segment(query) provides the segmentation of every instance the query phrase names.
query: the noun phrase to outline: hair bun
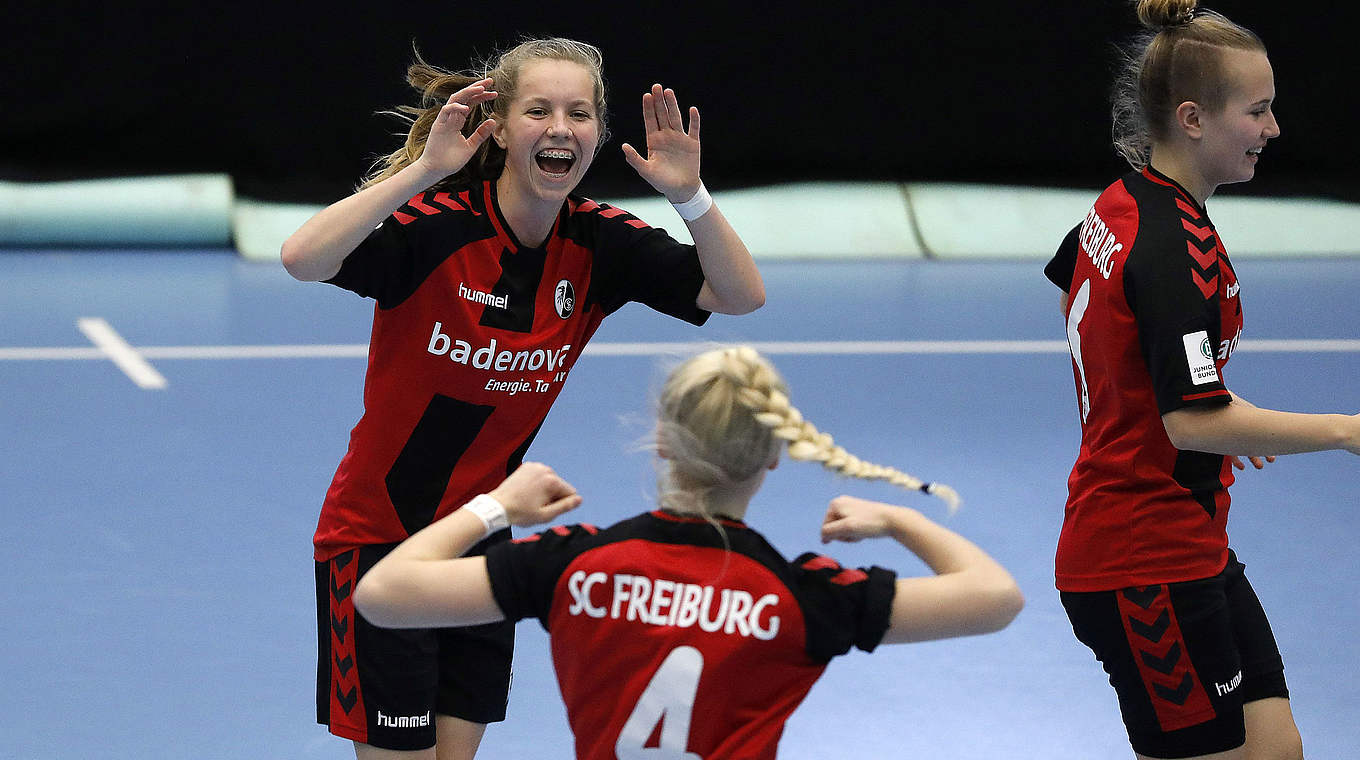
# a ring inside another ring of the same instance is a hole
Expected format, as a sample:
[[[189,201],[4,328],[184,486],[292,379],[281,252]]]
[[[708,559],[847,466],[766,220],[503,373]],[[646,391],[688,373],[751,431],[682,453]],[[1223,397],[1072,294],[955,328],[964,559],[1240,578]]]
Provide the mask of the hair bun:
[[[1193,21],[1198,4],[1198,0],[1138,0],[1136,9],[1139,20],[1144,26],[1158,30],[1170,27],[1186,25]]]

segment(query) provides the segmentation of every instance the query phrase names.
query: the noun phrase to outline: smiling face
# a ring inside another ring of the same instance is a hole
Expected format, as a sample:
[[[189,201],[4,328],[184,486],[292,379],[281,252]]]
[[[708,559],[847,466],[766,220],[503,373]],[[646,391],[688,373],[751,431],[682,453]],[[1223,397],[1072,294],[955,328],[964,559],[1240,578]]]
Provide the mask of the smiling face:
[[[1210,187],[1249,180],[1253,177],[1260,153],[1268,141],[1281,133],[1272,110],[1275,92],[1272,68],[1265,53],[1259,51],[1230,49],[1223,52],[1222,68],[1227,96],[1222,107],[1215,110],[1203,110],[1200,115],[1201,136],[1196,164]]]
[[[520,73],[515,97],[506,110],[506,115],[499,119],[493,136],[499,146],[506,151],[505,168],[496,186],[501,199],[551,208],[552,214],[581,180],[594,157],[600,138],[600,120],[596,105],[596,91],[592,73],[586,66],[566,60],[542,59],[526,64]]]

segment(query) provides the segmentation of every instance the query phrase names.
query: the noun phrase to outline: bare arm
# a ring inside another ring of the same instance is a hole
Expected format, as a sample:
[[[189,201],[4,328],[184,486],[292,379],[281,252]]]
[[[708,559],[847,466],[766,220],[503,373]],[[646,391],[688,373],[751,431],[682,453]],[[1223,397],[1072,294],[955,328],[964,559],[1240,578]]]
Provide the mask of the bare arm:
[[[1024,598],[1011,575],[996,561],[967,539],[937,524],[915,510],[841,495],[832,501],[822,527],[823,540],[855,541],[874,536],[890,536],[926,563],[937,575],[897,579],[889,629],[884,636],[883,643],[899,643],[980,634],[1005,628],[1023,607]]]
[[[284,267],[294,278],[303,281],[327,280],[337,274],[345,258],[389,215],[412,197],[444,178],[415,163],[406,167],[393,177],[349,196],[323,209],[308,220],[282,244],[281,256]]]
[[[689,108],[689,131],[685,132],[682,114],[674,91],[654,83],[650,92],[643,94],[643,112],[648,154],[645,159],[629,144],[622,145],[626,161],[650,184],[674,204],[689,201],[700,189],[700,118],[698,108]],[[763,280],[750,253],[736,231],[714,204],[704,215],[686,223],[695,244],[705,279],[695,304],[708,311],[730,314],[746,314],[765,304]]]
[[[355,590],[355,607],[370,621],[379,626],[399,628],[473,625],[505,619],[494,598],[484,558],[460,556],[486,536],[486,525],[471,509],[461,508],[406,539],[365,574]],[[489,495],[503,506],[510,524],[523,527],[547,522],[582,503],[574,489],[544,464],[525,462]]]
[[[1292,413],[1259,408],[1234,395],[1229,404],[1213,408],[1190,407],[1174,410],[1161,416],[1170,442],[1178,449],[1237,456],[1268,456],[1337,449],[1341,449],[1360,454],[1360,415]]]
[[[378,224],[409,199],[462,168],[494,129],[494,121],[487,119],[465,139],[461,131],[473,104],[492,100],[498,94],[487,89],[491,84],[491,79],[484,79],[453,94],[437,116],[421,156],[390,178],[364,189],[323,209],[306,222],[283,243],[281,255],[285,269],[295,278],[304,281],[325,280],[337,275],[344,260]]]

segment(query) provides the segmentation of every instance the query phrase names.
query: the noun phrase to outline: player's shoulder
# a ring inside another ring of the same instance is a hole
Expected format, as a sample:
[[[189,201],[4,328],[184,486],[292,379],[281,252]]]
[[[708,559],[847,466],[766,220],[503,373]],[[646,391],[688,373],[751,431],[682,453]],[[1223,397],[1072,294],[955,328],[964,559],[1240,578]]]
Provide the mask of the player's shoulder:
[[[390,218],[401,227],[413,230],[429,231],[435,229],[461,230],[473,240],[479,235],[494,236],[495,231],[486,207],[486,196],[483,187],[475,184],[434,188],[415,194],[392,213]]]
[[[1218,243],[1213,226],[1205,211],[1178,189],[1157,186],[1154,182],[1148,182],[1140,198],[1136,245],[1130,255],[1128,267],[1133,271],[1152,276],[1189,276],[1189,271],[1210,269],[1218,259]]]
[[[626,231],[649,230],[653,228],[635,215],[625,209],[610,203],[597,201],[583,196],[571,195],[567,201],[567,222],[565,232],[569,235],[587,230]]]
[[[512,540],[511,544],[520,545],[533,544],[546,547],[559,547],[596,539],[602,531],[597,526],[587,523],[577,523],[579,524],[559,525]]]

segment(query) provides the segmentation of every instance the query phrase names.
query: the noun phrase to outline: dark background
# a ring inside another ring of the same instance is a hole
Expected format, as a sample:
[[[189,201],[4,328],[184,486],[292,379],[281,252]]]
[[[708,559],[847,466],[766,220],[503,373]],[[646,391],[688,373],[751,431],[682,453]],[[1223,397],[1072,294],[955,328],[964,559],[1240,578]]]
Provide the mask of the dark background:
[[[348,192],[378,154],[395,148],[399,123],[375,112],[410,100],[403,76],[414,43],[431,62],[459,70],[526,36],[571,36],[601,46],[605,56],[613,134],[582,188],[588,194],[642,194],[650,191],[622,160],[619,142],[641,143],[639,96],[652,81],[663,82],[704,113],[704,178],[713,189],[803,180],[952,180],[1100,187],[1126,168],[1108,146],[1107,92],[1116,60],[1116,45],[1138,30],[1131,5],[1121,0],[878,3],[670,4],[396,2],[336,3],[74,3],[70,1],[11,11],[1,40],[7,61],[0,83],[0,179],[44,180],[190,172],[229,172],[242,196],[274,200],[329,202]],[[1263,35],[1275,67],[1282,137],[1270,143],[1255,181],[1230,193],[1323,194],[1357,201],[1356,57],[1349,50],[1354,29],[1324,15],[1328,6],[1222,0],[1211,6]]]

